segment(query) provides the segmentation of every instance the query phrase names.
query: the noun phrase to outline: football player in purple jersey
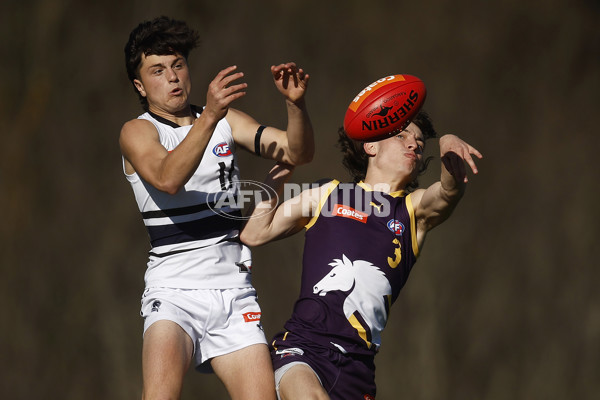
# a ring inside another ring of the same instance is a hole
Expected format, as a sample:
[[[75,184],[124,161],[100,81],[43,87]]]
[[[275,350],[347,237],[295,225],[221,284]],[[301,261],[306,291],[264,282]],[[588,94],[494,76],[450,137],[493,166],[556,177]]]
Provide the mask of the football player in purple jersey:
[[[438,139],[442,164],[440,180],[425,188],[418,188],[417,177],[428,166],[423,154],[426,140],[437,136],[428,115],[422,110],[406,129],[384,140],[364,143],[350,140],[340,128],[339,143],[344,155],[343,163],[353,177],[353,183],[340,183],[336,179],[304,190],[299,194],[280,203],[275,195],[257,204],[241,235],[241,240],[252,247],[292,235],[305,228],[305,243],[300,294],[291,317],[270,344],[279,399],[285,400],[308,399],[375,399],[374,358],[381,345],[381,333],[385,326],[390,308],[396,299],[421,251],[428,232],[448,218],[464,194],[468,180],[467,166],[477,175],[474,157],[483,158],[479,151],[455,135],[445,135]],[[293,167],[278,163],[270,172],[265,183],[280,192],[292,174]]]

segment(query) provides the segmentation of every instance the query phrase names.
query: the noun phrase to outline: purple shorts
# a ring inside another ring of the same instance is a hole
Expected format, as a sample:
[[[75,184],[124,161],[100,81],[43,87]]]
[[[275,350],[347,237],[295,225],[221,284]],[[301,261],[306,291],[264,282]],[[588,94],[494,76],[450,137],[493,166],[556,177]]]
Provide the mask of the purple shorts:
[[[271,349],[271,354],[274,370],[293,362],[302,362],[308,364],[315,372],[332,400],[374,400],[376,392],[375,377],[375,367],[373,357],[367,356],[355,356],[345,355],[340,352],[328,349],[301,347],[284,348],[280,346],[277,350]]]

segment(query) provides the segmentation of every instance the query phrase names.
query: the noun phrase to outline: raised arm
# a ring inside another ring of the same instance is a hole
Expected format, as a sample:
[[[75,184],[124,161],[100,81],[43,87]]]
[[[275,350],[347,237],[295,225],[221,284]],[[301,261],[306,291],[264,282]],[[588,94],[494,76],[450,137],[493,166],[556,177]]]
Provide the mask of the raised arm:
[[[303,69],[297,67],[294,62],[271,66],[271,71],[276,87],[285,97],[287,112],[287,127],[285,131],[272,127],[265,127],[261,134],[258,145],[260,156],[296,166],[310,162],[314,155],[314,139],[312,125],[306,108],[305,97],[309,79],[309,75],[305,73]],[[235,142],[250,151],[255,152],[256,145],[255,140],[259,124],[254,119],[243,113],[235,110],[231,110],[227,117],[232,126]]]
[[[312,218],[317,207],[322,189],[318,187],[304,190],[298,195],[282,202],[280,201],[284,186],[291,176],[294,167],[286,164],[277,163],[271,170],[263,183],[277,193],[276,197],[271,193],[263,195],[262,200],[255,206],[240,235],[240,240],[250,246],[257,246],[289,236],[301,230]]]
[[[207,145],[219,120],[225,116],[230,104],[235,100],[244,95],[245,83],[231,84],[244,75],[240,73],[233,73],[236,67],[230,67],[221,71],[210,84],[207,96],[207,102],[205,110],[193,123],[192,127],[186,137],[176,148],[169,152],[161,145],[156,128],[149,121],[137,119],[127,122],[122,128],[119,140],[121,151],[125,159],[125,166],[128,173],[136,172],[146,181],[159,190],[171,194],[175,194],[183,187],[198,168]]]
[[[415,191],[412,196],[417,224],[417,242],[422,244],[428,231],[445,221],[451,214],[463,195],[468,181],[465,163],[470,167],[473,173],[477,174],[478,170],[471,155],[482,158],[481,152],[454,135],[443,135],[439,141],[442,168],[440,180],[424,190]]]

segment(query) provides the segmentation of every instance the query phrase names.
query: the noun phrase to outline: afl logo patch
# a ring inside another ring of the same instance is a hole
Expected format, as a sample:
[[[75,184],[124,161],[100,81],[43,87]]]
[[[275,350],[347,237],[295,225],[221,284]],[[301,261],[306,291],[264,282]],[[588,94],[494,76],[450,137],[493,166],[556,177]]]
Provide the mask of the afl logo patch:
[[[388,221],[387,226],[389,230],[395,234],[395,235],[400,236],[402,235],[405,229],[404,225],[399,221],[394,219],[392,219]]]
[[[228,144],[224,142],[217,144],[212,150],[213,154],[219,157],[226,157],[232,155],[232,153],[230,149]]]

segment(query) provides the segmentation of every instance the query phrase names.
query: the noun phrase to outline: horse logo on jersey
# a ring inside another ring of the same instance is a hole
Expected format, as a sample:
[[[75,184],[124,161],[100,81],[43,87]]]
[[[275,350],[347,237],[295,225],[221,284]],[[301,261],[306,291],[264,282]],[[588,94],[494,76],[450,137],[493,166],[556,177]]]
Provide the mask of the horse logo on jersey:
[[[217,144],[212,150],[213,154],[219,157],[226,157],[232,155],[232,154],[231,150],[229,146],[226,142],[224,142]]]
[[[392,219],[387,222],[387,226],[389,230],[395,234],[397,236],[401,236],[403,233],[405,229],[404,225],[399,221],[395,219]]]
[[[330,265],[334,268],[313,287],[313,293],[324,297],[328,292],[335,291],[349,292],[343,304],[343,311],[350,324],[357,330],[359,335],[366,343],[369,348],[374,345],[377,350],[381,342],[381,332],[385,326],[390,305],[392,290],[389,282],[385,275],[378,267],[367,261],[357,260],[353,262],[343,255],[341,260],[336,258]]]

